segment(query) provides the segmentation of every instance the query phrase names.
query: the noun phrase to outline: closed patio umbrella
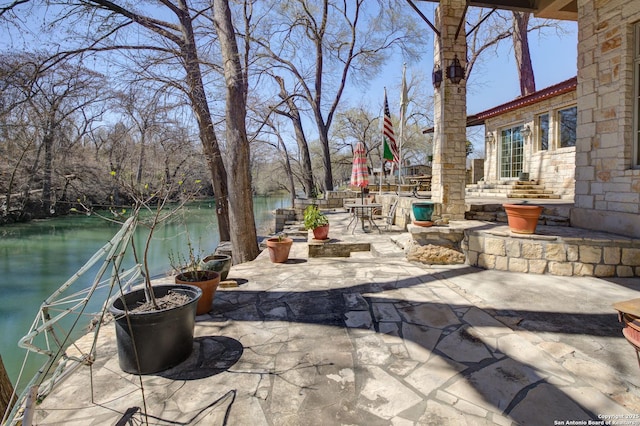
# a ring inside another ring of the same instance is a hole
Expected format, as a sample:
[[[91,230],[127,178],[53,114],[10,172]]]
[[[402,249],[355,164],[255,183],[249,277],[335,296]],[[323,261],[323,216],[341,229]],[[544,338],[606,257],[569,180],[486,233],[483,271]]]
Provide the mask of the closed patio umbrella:
[[[352,168],[351,181],[351,185],[356,186],[361,188],[362,198],[364,201],[364,190],[368,185],[368,172],[366,156],[366,150],[364,145],[362,142],[358,142],[355,149],[354,154]]]
[[[364,145],[362,142],[358,142],[354,151],[354,155],[352,167],[351,184],[353,186],[361,187],[361,194],[362,204],[364,204],[364,190],[368,185],[368,172],[366,156],[366,150]],[[364,217],[361,211],[360,216],[363,232],[364,230]],[[356,208],[354,212],[358,217],[358,209]]]
[[[351,169],[351,185],[360,187],[361,188],[366,188],[369,184],[369,172],[367,168],[367,153],[362,142],[358,142],[355,151],[353,151],[353,166]]]

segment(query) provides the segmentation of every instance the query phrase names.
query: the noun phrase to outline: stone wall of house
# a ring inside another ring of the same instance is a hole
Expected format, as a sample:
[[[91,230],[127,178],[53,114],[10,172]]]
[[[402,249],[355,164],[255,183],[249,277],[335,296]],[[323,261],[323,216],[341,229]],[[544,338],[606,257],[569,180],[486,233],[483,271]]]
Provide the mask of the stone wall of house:
[[[467,184],[475,184],[484,179],[484,167],[485,159],[471,159],[471,169],[467,171]]]
[[[640,169],[632,169],[633,141],[633,80],[634,24],[640,20],[640,2],[623,0],[603,1],[578,1],[578,134],[576,148],[576,184],[575,207],[572,212],[571,223],[575,226],[640,237]]]
[[[539,184],[544,185],[545,190],[551,190],[555,195],[560,195],[562,199],[573,199],[575,194],[575,147],[571,147],[548,151],[539,151],[531,154],[531,160],[529,167],[530,178],[539,182]]]
[[[500,148],[499,133],[502,128],[521,125],[532,129],[531,135],[525,139],[523,171],[529,173],[531,179],[536,181],[564,199],[573,199],[575,190],[575,147],[559,148],[555,147],[555,138],[550,137],[550,145],[548,150],[540,150],[538,144],[538,137],[535,122],[537,116],[547,112],[551,115],[554,111],[575,105],[577,96],[575,91],[546,99],[529,106],[518,109],[487,120],[485,124],[486,132],[493,132],[494,140],[485,146],[485,183],[500,183],[498,153]]]

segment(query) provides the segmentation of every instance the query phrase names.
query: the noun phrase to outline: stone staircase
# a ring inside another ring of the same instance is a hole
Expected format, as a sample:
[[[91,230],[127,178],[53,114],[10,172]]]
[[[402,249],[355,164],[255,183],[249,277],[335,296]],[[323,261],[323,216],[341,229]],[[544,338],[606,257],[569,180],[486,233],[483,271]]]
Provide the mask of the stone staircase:
[[[485,197],[508,198],[531,199],[560,199],[560,196],[553,193],[553,191],[545,190],[544,185],[537,184],[533,181],[513,181],[500,184],[492,184],[482,183],[466,185],[466,197]]]

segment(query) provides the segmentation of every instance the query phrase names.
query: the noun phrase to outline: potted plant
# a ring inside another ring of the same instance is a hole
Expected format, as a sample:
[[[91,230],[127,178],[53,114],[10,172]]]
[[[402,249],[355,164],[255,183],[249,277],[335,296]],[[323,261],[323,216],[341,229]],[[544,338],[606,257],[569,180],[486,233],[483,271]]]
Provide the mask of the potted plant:
[[[507,215],[508,224],[511,232],[522,234],[531,234],[535,233],[539,217],[544,207],[536,205],[525,203],[519,204],[503,204],[503,207]]]
[[[292,239],[287,237],[286,234],[280,234],[276,237],[268,238],[266,242],[269,253],[270,259],[273,263],[283,263],[288,260],[290,251],[293,241]]]
[[[176,187],[162,182],[153,191],[148,184],[140,187],[131,183],[127,184],[112,173],[122,187],[129,190],[129,194],[135,203],[131,214],[138,224],[148,228],[141,256],[135,244],[131,244],[136,261],[142,260],[142,273],[144,280],[144,286],[125,292],[122,288],[120,294],[111,300],[108,308],[115,320],[119,365],[124,372],[136,374],[150,374],[168,369],[186,360],[192,352],[196,310],[197,304],[203,293],[198,287],[190,285],[168,285],[152,286],[149,271],[148,256],[153,235],[160,224],[175,214],[185,204],[189,197],[184,197],[182,202],[168,207],[170,195],[176,193]],[[125,216],[126,210],[111,212],[117,216]],[[146,212],[146,219],[142,219],[141,210]]]
[[[328,238],[329,228],[329,221],[325,214],[321,212],[317,205],[314,204],[307,207],[304,212],[304,225],[307,230],[311,229],[314,235],[314,239],[319,240],[325,240]]]
[[[200,268],[203,270],[210,270],[215,271],[220,273],[220,277],[221,281],[226,280],[230,271],[232,264],[232,258],[230,255],[222,254],[212,254],[208,256],[201,260]]]
[[[202,296],[197,304],[196,315],[203,315],[210,311],[217,288],[221,280],[221,274],[214,270],[206,270],[202,268],[202,262],[199,255],[195,252],[187,231],[187,238],[188,254],[186,258],[183,257],[181,262],[176,262],[176,258],[170,253],[169,258],[172,267],[177,273],[174,279],[176,284],[197,286],[202,292]]]
[[[412,222],[416,225],[421,226],[428,227],[433,225],[432,218],[435,206],[434,202],[428,202],[417,202],[412,204],[412,212],[414,216],[415,220]]]

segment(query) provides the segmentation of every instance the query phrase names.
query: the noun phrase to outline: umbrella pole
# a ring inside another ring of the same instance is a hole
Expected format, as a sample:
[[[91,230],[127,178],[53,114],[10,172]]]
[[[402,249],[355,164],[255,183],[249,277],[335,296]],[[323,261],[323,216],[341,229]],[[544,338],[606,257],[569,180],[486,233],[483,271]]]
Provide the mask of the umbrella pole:
[[[365,231],[364,222],[364,207],[363,208],[362,206],[361,215],[361,225],[363,232]],[[364,187],[362,187],[361,190],[361,202],[363,206],[364,206],[365,203],[364,198]]]

